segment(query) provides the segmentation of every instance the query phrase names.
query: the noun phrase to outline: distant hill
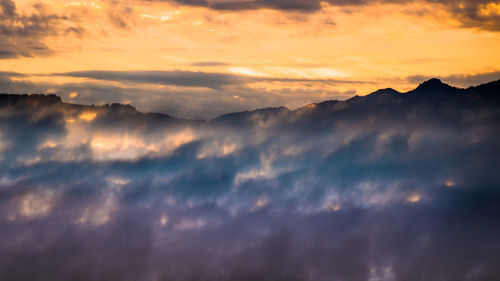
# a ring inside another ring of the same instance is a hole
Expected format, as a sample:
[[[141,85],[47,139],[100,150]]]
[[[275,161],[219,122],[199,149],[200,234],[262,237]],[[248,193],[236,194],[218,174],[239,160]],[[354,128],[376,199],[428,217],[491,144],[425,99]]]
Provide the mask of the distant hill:
[[[378,90],[365,96],[355,96],[344,101],[332,100],[307,105],[295,110],[290,110],[285,107],[273,107],[241,112],[225,114],[208,122],[215,125],[254,125],[258,123],[272,125],[266,122],[273,119],[272,124],[283,126],[287,125],[317,127],[334,122],[354,121],[363,122],[388,121],[395,120],[411,122],[416,120],[439,121],[444,121],[452,119],[461,120],[464,116],[479,111],[498,111],[500,104],[500,80],[465,89],[454,87],[444,83],[438,79],[434,78],[420,84],[417,88],[408,92],[402,93],[390,88]],[[146,120],[163,123],[187,122],[194,124],[204,124],[206,121],[177,119],[165,114],[157,113],[140,113],[133,106],[114,103],[100,106],[70,104],[62,102],[61,98],[55,95],[46,95],[34,94],[30,95],[0,94],[0,108],[11,107],[21,110],[35,110],[49,107],[65,111],[80,112],[90,110],[98,112],[102,122],[134,122]]]
[[[344,101],[333,100],[310,104],[292,111],[284,107],[274,108],[267,108],[223,115],[213,121],[233,124],[243,122],[251,123],[258,119],[263,120],[272,117],[280,119],[284,123],[289,123],[316,126],[332,121],[366,121],[371,122],[383,119],[387,121],[396,120],[400,121],[405,120],[409,122],[413,120],[435,120],[453,118],[462,119],[464,114],[476,111],[497,111],[500,107],[500,80],[477,86],[464,89],[453,87],[442,82],[438,79],[431,79],[422,83],[415,89],[405,93],[401,93],[391,88],[378,90],[365,96],[356,96]]]

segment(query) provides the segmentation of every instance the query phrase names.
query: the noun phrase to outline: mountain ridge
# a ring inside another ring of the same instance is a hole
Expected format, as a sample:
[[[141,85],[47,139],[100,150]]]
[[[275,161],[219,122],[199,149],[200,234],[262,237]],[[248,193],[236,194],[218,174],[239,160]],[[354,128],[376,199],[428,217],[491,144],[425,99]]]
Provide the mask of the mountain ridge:
[[[0,93],[0,107],[11,106],[37,107],[42,106],[62,106],[74,109],[90,109],[108,111],[121,114],[126,113],[141,114],[149,116],[155,116],[161,119],[170,119],[182,121],[199,121],[214,122],[242,120],[256,114],[263,115],[287,115],[292,114],[305,115],[313,113],[325,114],[351,107],[356,107],[360,110],[374,107],[379,109],[392,105],[414,106],[423,104],[432,105],[441,105],[447,102],[452,103],[473,101],[474,102],[489,102],[498,103],[500,99],[500,79],[468,88],[460,88],[444,83],[439,78],[433,78],[419,84],[415,89],[405,92],[400,92],[392,88],[380,89],[363,96],[356,95],[346,100],[326,100],[321,102],[309,104],[292,110],[284,106],[257,108],[259,109],[227,113],[208,120],[192,120],[173,117],[165,113],[143,112],[128,104],[115,103],[100,105],[85,105],[62,102],[62,98],[54,94],[12,94]]]

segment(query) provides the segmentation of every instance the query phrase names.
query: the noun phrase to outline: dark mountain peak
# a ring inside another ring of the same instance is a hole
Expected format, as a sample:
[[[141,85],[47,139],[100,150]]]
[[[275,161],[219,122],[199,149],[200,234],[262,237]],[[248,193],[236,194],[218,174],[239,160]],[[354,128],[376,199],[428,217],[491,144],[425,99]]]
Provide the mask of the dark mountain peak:
[[[407,93],[415,98],[427,100],[429,99],[433,100],[437,99],[441,100],[445,99],[452,98],[459,96],[458,94],[462,93],[465,90],[454,87],[442,82],[441,79],[433,78],[429,80],[422,83],[415,89]]]
[[[421,83],[420,86],[434,86],[445,85],[449,86],[447,84],[443,82],[438,78],[432,78],[428,80]]]
[[[350,100],[352,102],[359,102],[380,103],[384,103],[389,102],[395,98],[399,97],[401,93],[391,88],[387,88],[383,89],[380,89],[365,96],[359,97],[357,98],[355,97]]]
[[[453,87],[443,82],[439,79],[437,78],[433,78],[431,79],[426,81],[422,83],[414,90],[412,91],[417,92],[439,92],[452,90],[456,90],[459,88]]]
[[[380,89],[376,91],[369,94],[368,96],[385,95],[390,95],[399,94],[401,93],[391,88],[386,88],[384,89]]]

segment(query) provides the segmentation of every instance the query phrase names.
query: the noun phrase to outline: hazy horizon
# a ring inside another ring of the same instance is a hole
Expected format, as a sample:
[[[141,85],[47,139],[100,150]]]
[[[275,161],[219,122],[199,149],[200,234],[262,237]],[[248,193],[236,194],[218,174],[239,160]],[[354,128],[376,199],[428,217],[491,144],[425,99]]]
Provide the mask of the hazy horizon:
[[[129,102],[122,103],[118,102],[108,101],[110,102],[103,102],[99,104],[77,103],[73,99],[66,100],[62,97],[54,93],[44,93],[46,94],[38,93],[0,93],[1,94],[28,95],[54,95],[60,98],[62,102],[70,104],[79,105],[92,105],[99,106],[115,104],[129,105],[135,108],[138,112],[145,113],[155,113],[164,114],[176,118],[190,120],[209,120],[217,118],[227,114],[257,110],[275,107],[284,107],[292,111],[305,107],[320,103],[331,101],[347,101],[357,96],[364,96],[369,95],[381,90],[392,89],[402,94],[410,92],[416,89],[412,89],[408,91],[399,91],[390,87],[389,88],[377,89],[371,92],[362,94],[361,95],[357,94],[343,99],[326,100],[322,100],[313,103],[305,104],[290,108],[282,105],[272,105],[260,107],[252,108],[244,108],[239,111],[222,111],[213,116],[199,116],[195,118],[192,118],[180,116],[175,116],[167,112],[151,112],[146,110],[142,110],[133,104]],[[488,81],[483,82],[485,83],[477,83],[462,87],[455,85],[451,83],[447,83],[439,78],[434,77],[430,78],[429,76],[428,80],[420,82],[417,86],[422,84],[430,80],[437,79],[443,83],[451,86],[456,88],[464,90],[468,88],[475,87],[497,81],[499,79]],[[498,77],[500,79],[500,72]]]

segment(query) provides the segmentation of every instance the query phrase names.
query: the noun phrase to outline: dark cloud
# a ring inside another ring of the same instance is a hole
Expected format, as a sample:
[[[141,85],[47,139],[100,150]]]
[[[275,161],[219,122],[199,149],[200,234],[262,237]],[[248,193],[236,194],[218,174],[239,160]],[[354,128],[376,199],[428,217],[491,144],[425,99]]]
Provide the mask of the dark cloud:
[[[0,95],[0,240],[0,279],[5,280],[312,280],[496,280],[500,275],[498,267],[500,225],[498,219],[500,196],[497,168],[500,164],[500,114],[500,81],[464,90],[448,86],[434,79],[407,93],[386,89],[344,101],[329,101],[294,110],[278,107],[226,115],[211,121],[186,121],[159,114],[143,114],[126,105],[86,106],[62,103],[57,96],[31,95]]]
[[[193,66],[203,67],[218,66],[224,66],[228,65],[227,63],[214,61],[206,61],[202,62],[197,62],[190,64]]]
[[[120,6],[119,2],[112,2],[112,3],[116,8],[110,9],[108,12],[108,16],[110,20],[111,23],[116,27],[126,30],[130,29],[130,25],[127,21],[126,19],[130,19],[133,12],[133,9],[129,6]]]
[[[202,87],[218,89],[225,86],[234,85],[243,85],[247,83],[266,81],[267,82],[295,82],[300,83],[307,82],[311,82],[331,84],[359,84],[364,82],[336,79],[318,79],[296,78],[281,78],[265,77],[247,76],[234,74],[224,73],[198,72],[194,71],[104,71],[92,70],[90,71],[81,71],[61,73],[53,73],[52,76],[62,76],[86,78],[101,80],[123,82],[132,82],[191,87]]]
[[[12,20],[16,17],[16,7],[14,2],[10,0],[2,0],[0,3],[1,10],[2,12],[2,17]]]
[[[15,77],[26,77],[26,75],[21,73],[16,72],[4,71],[0,71],[0,77],[8,77],[6,78]]]
[[[203,0],[167,0],[165,1],[174,2],[183,5],[200,6],[218,10],[240,10],[259,9],[264,8],[288,11],[313,12],[321,9],[321,1],[332,5],[340,6],[363,5],[381,1],[369,0],[330,0],[326,1],[312,0],[259,0],[255,1],[235,0],[226,1],[222,0],[211,1]],[[404,1],[393,0],[395,1],[386,1],[389,2],[406,2]]]
[[[11,93],[15,93],[40,92],[36,88],[34,84],[22,78],[28,78],[28,76],[24,74],[15,72],[5,71],[0,71],[0,89],[2,89],[2,92],[6,93],[10,92]],[[22,79],[22,80],[13,81],[13,78]]]
[[[17,54],[15,52],[4,50],[0,50],[0,58],[6,59],[7,58],[13,58],[17,57]]]
[[[47,14],[44,10],[43,4],[39,4],[33,5],[36,11],[30,15],[19,13],[13,0],[1,0],[0,5],[0,58],[8,59],[9,58],[38,56],[49,55],[51,52],[44,42],[44,38],[64,33],[71,33],[76,32],[81,35],[82,28],[77,26],[71,26],[62,31],[62,23],[69,21],[67,17],[53,14]]]
[[[78,77],[95,79],[100,80],[124,82],[152,83],[154,84],[171,85],[191,87],[196,87],[219,88],[228,85],[240,85],[245,82],[245,78],[241,76],[223,73],[213,73],[184,71],[77,71],[79,72],[55,73],[52,75],[61,76]]]
[[[500,31],[500,14],[498,10],[498,2],[489,0],[450,1],[440,1],[432,0],[429,2],[436,2],[443,6],[449,11],[461,22],[464,27],[471,27],[494,31]]]
[[[376,5],[382,3],[394,3],[403,4],[419,2],[424,2],[436,4],[440,6],[461,22],[464,27],[471,27],[495,31],[500,30],[500,15],[498,12],[497,2],[490,0],[476,0],[454,1],[432,0],[329,0],[325,1],[313,0],[295,0],[291,1],[283,0],[259,0],[255,1],[237,0],[228,1],[222,0],[209,1],[205,0],[165,0],[163,1],[174,2],[182,5],[199,6],[219,10],[243,10],[267,8],[268,9],[275,9],[284,11],[315,12],[322,8],[321,3],[324,2],[336,6],[361,6]]]

